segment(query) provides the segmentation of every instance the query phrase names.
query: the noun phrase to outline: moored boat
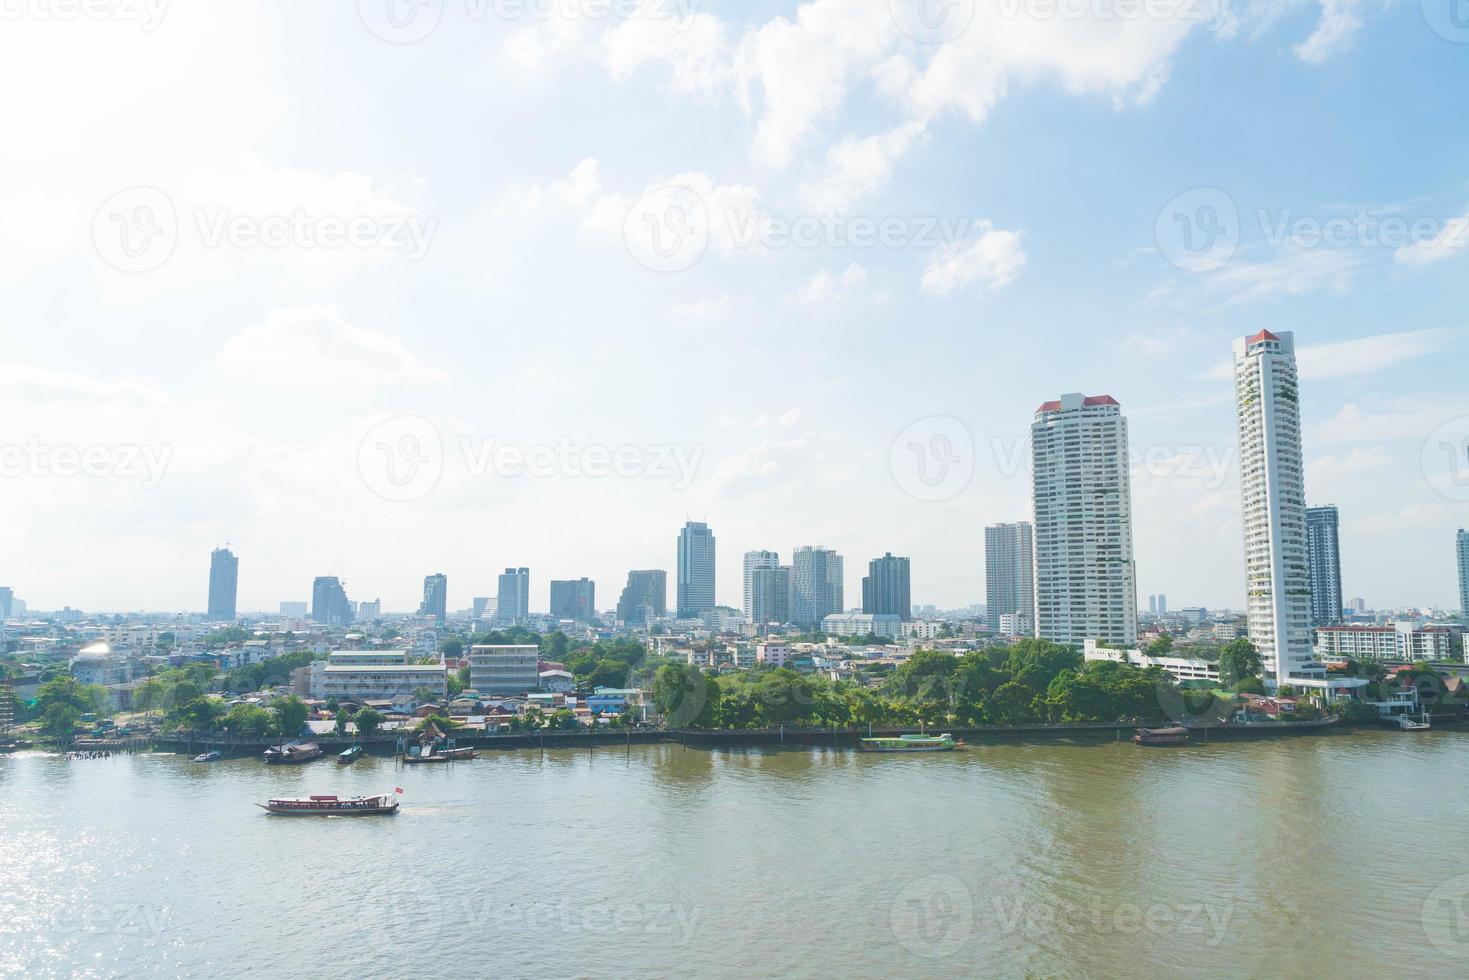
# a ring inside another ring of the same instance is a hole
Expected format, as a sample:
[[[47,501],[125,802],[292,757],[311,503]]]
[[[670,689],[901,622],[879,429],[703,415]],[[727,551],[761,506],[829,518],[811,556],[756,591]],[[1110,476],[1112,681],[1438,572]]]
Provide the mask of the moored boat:
[[[199,754],[193,758],[193,762],[204,763],[217,761],[223,758],[222,752],[216,750]]]
[[[283,815],[352,816],[395,814],[398,809],[402,788],[397,786],[393,792],[373,796],[341,797],[334,795],[314,795],[302,798],[278,798],[255,804],[270,813]]]
[[[1182,726],[1173,726],[1166,728],[1152,729],[1140,728],[1136,730],[1133,740],[1136,744],[1144,746],[1171,746],[1188,744],[1188,729]]]
[[[939,735],[909,734],[892,737],[867,737],[860,740],[859,747],[862,751],[875,752],[927,752],[952,750],[963,743],[954,739],[951,734],[946,733]]]
[[[323,752],[318,743],[309,741],[303,742],[298,741],[276,746],[272,746],[263,753],[263,758],[267,764],[299,764],[311,761],[322,756]]]
[[[337,759],[338,763],[344,765],[353,763],[363,755],[363,747],[359,745],[354,745],[338,754]]]
[[[416,752],[410,752],[402,757],[402,761],[407,764],[443,763],[453,761],[469,760],[477,758],[477,751],[470,747],[450,749],[442,749],[431,746],[425,746]]]

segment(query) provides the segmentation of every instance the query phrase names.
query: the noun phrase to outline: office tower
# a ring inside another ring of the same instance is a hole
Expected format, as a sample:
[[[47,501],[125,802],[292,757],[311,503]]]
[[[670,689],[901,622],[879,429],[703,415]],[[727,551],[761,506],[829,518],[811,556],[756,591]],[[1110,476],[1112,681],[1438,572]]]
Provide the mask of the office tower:
[[[895,557],[886,552],[883,557],[870,560],[868,575],[863,578],[863,613],[867,615],[896,615],[905,620],[911,620],[910,561],[905,557]]]
[[[11,618],[13,614],[14,604],[14,596],[13,589],[9,587],[0,587],[0,621]]]
[[[475,597],[472,601],[471,618],[475,619],[479,619],[483,618],[487,607],[491,604],[492,599],[488,597]]]
[[[1156,616],[1158,611],[1157,596],[1156,594],[1150,594],[1149,599],[1149,613],[1154,616]]]
[[[307,618],[309,611],[309,604],[305,602],[284,601],[279,604],[279,612],[281,616],[291,618]]]
[[[745,553],[743,561],[743,611],[750,622],[759,622],[754,615],[754,575],[757,570],[778,568],[780,565],[777,551],[755,550]]]
[[[1469,531],[1459,529],[1457,535],[1457,556],[1459,576],[1460,611],[1462,617],[1469,621]]]
[[[584,577],[577,580],[553,580],[550,584],[550,613],[553,618],[580,621],[591,621],[595,616],[595,584],[589,579]]]
[[[1292,332],[1276,335],[1264,330],[1250,337],[1236,339],[1233,346],[1244,533],[1248,635],[1260,653],[1267,682],[1287,685],[1291,677],[1310,667],[1314,659],[1311,626],[1311,586],[1306,543],[1305,508],[1297,374]]]
[[[817,630],[825,616],[843,611],[843,558],[834,551],[818,546],[802,546],[794,551],[790,576],[791,584],[789,618],[791,623],[803,629]]]
[[[509,567],[498,577],[498,595],[496,617],[497,622],[506,625],[523,624],[528,619],[529,585],[529,569],[524,567],[517,568]]]
[[[319,576],[314,580],[312,598],[311,619],[316,622],[329,625],[340,625],[350,623],[353,619],[353,611],[342,584],[337,576]]]
[[[1159,593],[1157,599],[1158,599],[1157,612],[1160,617],[1167,616],[1167,607],[1166,594]]]
[[[1333,505],[1305,508],[1307,554],[1311,593],[1310,600],[1311,626],[1337,625],[1341,622],[1343,606],[1340,566],[1338,509]]]
[[[791,567],[786,565],[756,567],[747,574],[747,590],[749,594],[747,617],[750,623],[758,627],[773,624],[784,624],[790,621]]]
[[[1073,392],[1039,406],[1032,427],[1036,636],[1080,648],[1086,639],[1099,639],[1115,647],[1132,648],[1137,642],[1137,608],[1131,522],[1127,423],[1116,400],[1107,395],[1088,397]]]
[[[653,620],[667,615],[666,586],[667,573],[663,570],[636,570],[628,572],[628,581],[620,596],[617,608],[617,620],[629,625],[645,625]]]
[[[987,618],[990,630],[999,630],[1001,615],[1020,615],[1034,627],[1033,525],[1028,522],[996,524],[985,529],[985,560]]]
[[[447,619],[447,576],[442,573],[436,573],[425,577],[423,587],[422,599],[417,613],[421,616],[433,616],[440,624]]]
[[[212,621],[233,621],[236,617],[238,573],[238,558],[226,548],[218,548],[211,553],[207,618]]]
[[[686,523],[680,533],[678,540],[676,597],[678,618],[695,618],[715,607],[715,537],[706,523],[690,521]]]

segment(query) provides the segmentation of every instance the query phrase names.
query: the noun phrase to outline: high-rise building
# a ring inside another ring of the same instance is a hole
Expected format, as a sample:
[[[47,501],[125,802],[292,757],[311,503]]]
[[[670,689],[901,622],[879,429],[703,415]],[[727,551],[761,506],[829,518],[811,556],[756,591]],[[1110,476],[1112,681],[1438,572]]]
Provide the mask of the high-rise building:
[[[352,622],[354,616],[351,604],[346,595],[343,585],[337,576],[319,576],[314,580],[312,597],[311,618],[315,622],[331,625],[340,625]]]
[[[743,560],[743,611],[750,622],[759,622],[754,615],[754,574],[757,570],[778,568],[780,564],[777,551],[753,550],[745,553]]]
[[[716,546],[714,533],[704,522],[686,522],[679,535],[678,542],[676,596],[678,618],[696,618],[715,607],[715,566]]]
[[[471,619],[479,619],[484,617],[486,610],[494,600],[489,597],[474,597],[472,600],[471,613]]]
[[[1266,679],[1277,685],[1289,684],[1292,675],[1315,676],[1311,621],[1311,582],[1308,562],[1298,380],[1292,332],[1276,334],[1263,330],[1251,337],[1236,339],[1233,346],[1244,533],[1248,635],[1260,654]]]
[[[529,618],[529,569],[525,567],[508,567],[498,578],[498,595],[496,617],[497,622],[506,625],[513,625],[523,623]]]
[[[869,562],[869,573],[862,580],[863,598],[862,612],[866,615],[895,615],[906,621],[912,618],[911,607],[910,562],[907,557],[893,557],[890,552]]]
[[[237,612],[238,559],[228,548],[217,548],[211,554],[207,618],[212,621],[234,621]]]
[[[283,601],[279,605],[279,613],[282,617],[303,619],[307,617],[309,613],[309,606],[308,602]]]
[[[1033,625],[1034,617],[1033,526],[1030,522],[1014,522],[985,527],[985,559],[987,620],[991,630],[999,630],[1001,615],[1019,615]]]
[[[550,584],[550,613],[553,618],[586,622],[592,620],[596,615],[595,594],[595,584],[589,579],[584,577],[577,580],[553,580]]]
[[[665,570],[633,570],[628,573],[628,580],[620,596],[617,608],[617,620],[629,625],[645,625],[653,620],[667,615],[667,591],[666,582],[667,574]]]
[[[1149,614],[1156,616],[1158,612],[1157,595],[1155,594],[1150,594],[1149,599]]]
[[[1040,638],[1081,648],[1087,639],[1101,639],[1113,647],[1133,648],[1137,635],[1137,606],[1131,522],[1127,423],[1116,400],[1107,395],[1088,397],[1073,392],[1039,406],[1032,427],[1032,445],[1036,634]]]
[[[440,624],[447,619],[447,576],[442,573],[435,573],[424,578],[422,600],[417,613],[421,616],[433,616]]]
[[[1157,614],[1161,617],[1167,615],[1167,605],[1166,594],[1159,593],[1157,597]]]
[[[747,620],[758,628],[772,624],[784,624],[790,621],[791,575],[791,565],[778,565],[774,567],[757,567],[748,575],[750,596]]]
[[[1305,509],[1307,554],[1311,594],[1310,600],[1311,626],[1316,627],[1340,624],[1342,618],[1343,604],[1340,563],[1338,509],[1333,505],[1318,507],[1309,507]]]
[[[1457,556],[1459,577],[1460,611],[1462,617],[1469,621],[1469,531],[1459,529],[1457,535]]]
[[[13,614],[14,602],[14,595],[12,587],[0,587],[0,621],[11,618]]]
[[[843,611],[843,557],[833,551],[819,546],[802,546],[795,550],[791,567],[790,622],[803,629],[811,630],[818,629],[825,616]]]

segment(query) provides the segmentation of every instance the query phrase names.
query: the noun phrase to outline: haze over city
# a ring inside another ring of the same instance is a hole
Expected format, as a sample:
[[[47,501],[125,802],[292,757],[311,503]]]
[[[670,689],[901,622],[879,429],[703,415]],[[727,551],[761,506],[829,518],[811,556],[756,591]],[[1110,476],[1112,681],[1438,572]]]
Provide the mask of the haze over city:
[[[743,552],[822,544],[844,554],[849,597],[868,559],[889,551],[912,558],[913,601],[953,608],[983,601],[983,527],[1031,518],[1027,438],[1035,407],[1068,391],[1115,396],[1129,425],[1138,592],[1213,608],[1245,605],[1230,341],[1266,329],[1296,333],[1308,503],[1340,507],[1344,591],[1378,606],[1456,605],[1453,530],[1465,523],[1467,500],[1430,483],[1465,420],[1463,292],[1469,176],[1461,113],[1466,51],[1416,10],[1282,3],[1199,18],[1039,19],[1022,32],[989,30],[994,9],[956,38],[916,38],[894,29],[888,0],[820,0],[805,4],[699,4],[663,18],[497,16],[449,2],[419,38],[392,34],[369,5],[167,5],[160,21],[15,19],[0,35],[5,191],[0,191],[0,406],[11,451],[0,487],[0,575],[34,608],[202,610],[209,549],[228,540],[240,558],[240,609],[308,599],[314,575],[342,574],[352,597],[411,611],[426,573],[446,572],[455,609],[493,591],[503,566],[532,568],[531,607],[545,610],[550,579],[591,576],[610,598],[632,568],[671,568],[682,522],[707,519],[719,538],[718,601],[738,607]],[[442,470],[432,486],[403,500],[375,481],[376,447],[431,432],[440,439]],[[638,237],[669,201],[703,207],[694,254]],[[912,442],[974,470],[960,489],[927,500]],[[27,449],[106,450],[97,476],[77,475]],[[503,446],[553,454],[540,477],[494,459]],[[622,475],[582,475],[630,445]],[[99,97],[125,76],[127,99]]]

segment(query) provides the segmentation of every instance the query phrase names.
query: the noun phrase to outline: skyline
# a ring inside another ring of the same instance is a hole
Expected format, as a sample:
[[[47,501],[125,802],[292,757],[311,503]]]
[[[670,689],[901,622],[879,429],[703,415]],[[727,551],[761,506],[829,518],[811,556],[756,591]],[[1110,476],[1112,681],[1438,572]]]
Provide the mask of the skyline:
[[[1240,9],[1219,22],[1051,20],[1021,4],[1013,24],[982,21],[943,43],[917,43],[892,21],[889,0],[706,4],[670,34],[647,21],[473,18],[445,4],[443,26],[408,44],[385,40],[353,10],[253,5],[170,7],[159,24],[9,20],[0,45],[6,190],[0,196],[0,510],[24,518],[0,523],[0,577],[36,608],[191,610],[201,604],[198,555],[228,539],[241,555],[240,608],[306,599],[312,577],[335,571],[356,595],[407,607],[423,575],[440,569],[472,595],[491,594],[500,567],[530,565],[539,609],[551,579],[586,576],[618,589],[630,568],[676,569],[667,538],[684,516],[719,528],[718,600],[737,606],[743,552],[825,542],[849,559],[843,591],[859,595],[859,564],[888,551],[912,558],[914,601],[952,607],[982,601],[984,526],[1029,519],[1024,437],[1033,406],[1063,390],[1111,394],[1129,418],[1138,594],[1168,593],[1174,606],[1242,607],[1244,577],[1228,345],[1263,328],[1298,336],[1307,505],[1339,505],[1343,589],[1380,605],[1455,605],[1453,530],[1465,524],[1469,479],[1445,471],[1437,453],[1469,436],[1469,399],[1462,382],[1469,144],[1457,95],[1469,81],[1465,50],[1414,7]],[[443,465],[431,487],[363,479],[361,465],[412,441]],[[667,272],[640,232],[677,207],[709,218]],[[974,446],[948,473],[961,487],[925,484],[903,444]],[[550,452],[549,478],[486,453],[506,446]],[[94,97],[120,77],[140,94],[123,114]],[[342,246],[333,219],[366,221],[378,238]],[[623,446],[640,447],[619,475],[585,476]],[[91,453],[104,476],[64,476],[79,464],[53,452]],[[862,245],[863,233],[886,222],[896,243]],[[334,57],[298,58],[301,44]]]

